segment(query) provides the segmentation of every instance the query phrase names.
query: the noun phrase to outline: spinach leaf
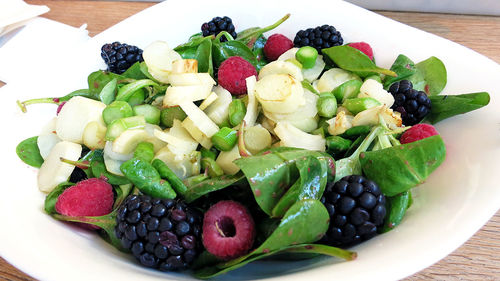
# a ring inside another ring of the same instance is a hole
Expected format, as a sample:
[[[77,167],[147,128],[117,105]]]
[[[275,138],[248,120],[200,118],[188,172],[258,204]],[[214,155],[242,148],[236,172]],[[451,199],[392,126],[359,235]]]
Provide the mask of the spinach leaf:
[[[347,45],[340,46],[336,46],[328,48],[322,50],[323,54],[333,61],[336,65],[345,70],[351,71],[352,72],[363,78],[368,76],[377,74],[378,73],[396,77],[397,75],[394,71],[378,67],[369,57],[360,51],[354,48]]]
[[[394,71],[397,75],[396,77],[388,76],[385,77],[384,84],[384,88],[387,89],[395,82],[403,80],[411,76],[417,71],[414,62],[403,54],[400,54],[396,59],[392,66],[391,66],[390,70]]]
[[[40,154],[37,142],[37,135],[24,140],[19,143],[16,148],[16,153],[21,160],[25,163],[33,167],[39,168],[43,164],[44,160]]]
[[[141,70],[141,64],[140,62],[136,62],[131,66],[123,73],[121,75],[126,78],[129,78],[137,80],[143,79],[147,79],[148,78]]]
[[[150,86],[154,86],[159,87],[159,85],[155,82],[149,79],[144,79],[140,80],[137,80],[133,82],[127,84],[119,88],[118,92],[116,96],[116,100],[127,101],[132,97],[135,92],[145,87]]]
[[[472,93],[456,95],[444,95],[430,96],[431,104],[431,112],[424,118],[423,122],[427,122],[433,124],[456,115],[463,114],[480,108],[485,106],[489,104],[490,98],[489,94],[486,92],[479,92],[477,93]]]
[[[56,186],[47,196],[44,203],[44,207],[45,211],[49,214],[56,214],[57,212],[55,208],[55,205],[57,202],[58,197],[68,188],[74,185],[74,183],[70,182],[63,182]]]
[[[233,175],[225,175],[213,178],[209,178],[204,180],[200,182],[196,182],[195,184],[190,184],[186,181],[184,181],[188,188],[184,195],[184,199],[189,203],[209,193],[223,189],[234,184],[236,184],[244,180],[246,178],[240,173]]]
[[[205,38],[196,49],[195,58],[198,62],[198,72],[203,72],[208,73],[212,76],[213,76],[213,72],[212,47],[212,40],[209,38]]]
[[[214,63],[216,67],[219,67],[222,62],[230,57],[235,56],[239,56],[246,60],[256,67],[257,71],[260,70],[260,66],[255,55],[249,47],[243,43],[239,41],[233,40],[229,40],[231,41],[221,42],[213,41],[213,45],[212,52]]]
[[[87,79],[88,80],[89,94],[97,98],[106,84],[107,84],[112,80],[116,78],[118,81],[125,79],[123,76],[110,72],[99,70],[90,74]]]
[[[203,268],[195,272],[195,275],[200,278],[210,278],[226,272],[240,267],[252,261],[266,257],[288,248],[293,245],[297,245],[311,243],[320,239],[328,229],[329,221],[329,216],[327,210],[320,201],[312,199],[297,201],[286,213],[278,227],[273,232],[260,246],[248,254],[226,262]],[[308,253],[315,253],[312,249]],[[331,248],[330,251],[325,251],[332,253]],[[319,252],[322,250],[315,249]]]
[[[241,42],[251,49],[252,49],[263,33],[274,29],[280,25],[290,17],[290,14],[286,14],[285,16],[273,24],[269,26],[263,28],[255,27],[249,28],[238,33],[237,35],[237,39],[236,40]]]
[[[298,167],[305,165],[306,161],[300,161],[310,156],[316,158],[329,168],[327,174],[334,175],[334,165],[333,160],[328,154],[320,152],[312,151],[296,148],[273,148],[255,156],[237,159],[234,163],[238,166],[245,175],[249,183],[257,203],[266,214],[272,215],[272,211],[289,186],[296,181],[298,177]]]
[[[255,42],[253,46],[252,51],[255,55],[255,56],[257,60],[259,70],[260,69],[268,63],[264,54],[264,53],[263,49],[267,40],[262,34]]]
[[[395,227],[400,224],[410,204],[411,192],[409,190],[391,197],[387,197],[386,207],[388,214],[385,219],[384,226],[383,224],[382,232],[387,232],[391,230]]]
[[[374,151],[364,152],[360,154],[359,160],[364,174],[379,185],[383,193],[387,196],[393,196],[406,191],[415,186],[424,182],[429,175],[444,161],[446,153],[444,142],[438,134],[418,141]]]
[[[306,157],[300,158],[296,162],[296,166],[299,172],[299,178],[288,190],[281,198],[272,211],[272,217],[282,217],[288,209],[297,201],[305,199],[320,199],[326,186],[328,169],[326,161],[321,161],[315,157],[307,156]]]
[[[117,87],[117,80],[118,79],[114,78],[105,85],[99,95],[99,99],[105,104],[108,105],[114,101],[116,93]]]
[[[441,60],[435,57],[431,57],[415,65],[417,71],[408,79],[413,83],[414,89],[424,91],[430,96],[439,94],[443,90],[446,85],[447,81],[447,72],[445,67]]]
[[[104,163],[103,151],[96,149],[90,158],[90,169],[94,177],[99,178],[104,177],[110,184],[115,185],[123,185],[131,183],[126,177],[113,174],[108,171]]]

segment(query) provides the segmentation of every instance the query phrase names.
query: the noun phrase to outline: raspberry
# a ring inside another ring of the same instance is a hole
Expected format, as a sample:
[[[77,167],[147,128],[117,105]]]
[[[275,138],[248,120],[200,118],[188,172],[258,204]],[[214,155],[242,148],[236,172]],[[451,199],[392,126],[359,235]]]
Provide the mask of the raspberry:
[[[263,51],[266,57],[269,61],[273,61],[277,59],[282,54],[292,48],[293,48],[294,44],[293,43],[290,39],[285,36],[281,34],[272,34],[268,39],[263,49]]]
[[[256,235],[254,220],[246,208],[238,202],[228,200],[226,201],[220,201],[211,207],[205,214],[203,222],[203,243],[207,251],[219,258],[226,260],[238,257],[248,252],[252,246]]]
[[[348,46],[355,48],[362,52],[366,55],[372,60],[373,60],[373,51],[371,47],[368,43],[364,42],[355,42],[353,43],[349,43]]]
[[[247,90],[246,83],[246,78],[253,75],[257,76],[257,71],[253,65],[241,57],[237,56],[229,58],[222,62],[219,68],[218,73],[218,81],[220,85],[234,95],[239,95],[246,94]]]
[[[418,124],[413,126],[409,129],[404,132],[400,139],[400,141],[402,144],[414,142],[431,136],[438,135],[438,133],[436,129],[432,125],[428,124]]]
[[[114,196],[112,186],[103,179],[95,178],[91,178],[79,182],[75,185],[68,188],[58,197],[55,208],[58,213],[68,216],[101,216],[111,212],[114,201]],[[99,227],[93,226],[90,227],[96,229]]]

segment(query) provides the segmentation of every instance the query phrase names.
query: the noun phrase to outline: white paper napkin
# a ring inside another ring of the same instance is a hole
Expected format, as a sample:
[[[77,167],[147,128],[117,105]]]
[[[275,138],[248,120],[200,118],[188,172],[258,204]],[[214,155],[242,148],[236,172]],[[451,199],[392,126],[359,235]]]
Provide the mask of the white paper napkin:
[[[27,4],[23,1],[19,0],[0,0],[0,36],[4,35],[9,32],[25,24],[28,20],[37,16],[45,13],[49,11],[49,9],[47,6],[37,5],[31,5]]]

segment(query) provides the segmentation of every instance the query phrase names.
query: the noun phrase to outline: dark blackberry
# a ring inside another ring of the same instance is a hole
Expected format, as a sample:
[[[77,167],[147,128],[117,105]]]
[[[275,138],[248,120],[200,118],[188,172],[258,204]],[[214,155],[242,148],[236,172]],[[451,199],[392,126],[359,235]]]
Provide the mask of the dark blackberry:
[[[186,205],[182,200],[156,199],[146,196],[130,195],[118,208],[115,231],[117,238],[121,240],[122,246],[130,251],[139,262],[145,266],[159,269],[163,271],[173,271],[187,268],[201,251],[202,244],[201,233],[201,226],[202,220],[201,215]]]
[[[414,89],[412,83],[408,80],[402,80],[392,84],[389,89],[389,91],[394,97],[395,101],[392,107],[392,109],[401,113],[403,124],[408,125],[414,125],[420,122],[426,115],[430,113],[431,107],[431,102],[426,93],[422,91],[418,91]]]
[[[312,46],[321,54],[321,49],[342,45],[343,43],[343,39],[340,32],[336,30],[336,28],[330,25],[322,25],[315,28],[310,28],[303,30],[298,31],[294,39],[294,43],[295,47]]]
[[[108,71],[119,74],[121,74],[127,70],[131,66],[138,61],[140,62],[144,61],[142,56],[143,50],[135,46],[129,45],[124,43],[122,44],[119,42],[114,42],[110,44],[106,44],[101,47],[101,56],[107,65],[108,67]]]
[[[235,32],[235,28],[230,17],[225,16],[223,17],[214,17],[211,21],[203,23],[201,27],[201,29],[203,36],[215,35],[216,36],[222,31],[227,31],[235,40],[237,36],[237,33]],[[220,39],[221,43],[227,41],[226,37],[222,36]]]
[[[329,245],[339,247],[345,247],[354,245],[371,238],[377,234],[377,228],[383,225],[384,219],[386,214],[385,201],[385,197],[376,183],[360,175],[353,175],[344,177],[335,183],[329,182],[321,200],[325,206],[330,216],[330,224],[327,232],[320,242]]]

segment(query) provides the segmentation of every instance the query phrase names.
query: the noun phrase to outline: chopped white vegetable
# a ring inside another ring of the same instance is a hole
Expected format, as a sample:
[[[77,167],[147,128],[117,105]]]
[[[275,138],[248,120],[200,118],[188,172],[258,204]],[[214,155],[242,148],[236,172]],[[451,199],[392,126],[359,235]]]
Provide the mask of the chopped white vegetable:
[[[155,153],[159,151],[162,148],[167,145],[167,143],[155,136],[154,133],[155,130],[161,130],[160,126],[148,123],[147,122],[144,128],[148,135],[148,137],[145,141],[153,144],[154,151]]]
[[[216,163],[221,167],[225,174],[229,175],[233,175],[237,173],[240,169],[233,161],[237,159],[241,158],[238,147],[236,144],[230,151],[224,151],[220,152],[216,160]]]
[[[106,105],[102,102],[80,96],[76,96],[67,101],[62,108],[57,117],[56,126],[56,133],[62,140],[69,141],[81,144],[83,143],[83,132],[87,124],[93,121],[99,122],[104,126],[105,124],[102,118],[102,112]]]
[[[259,72],[259,80],[267,76],[274,74],[288,74],[295,78],[299,82],[303,80],[303,77],[301,69],[296,65],[293,63],[286,61],[279,61],[277,60],[272,62],[265,65]]]
[[[72,161],[77,161],[80,157],[82,150],[82,146],[79,144],[67,141],[61,141],[54,146],[38,171],[38,175],[37,179],[39,190],[43,192],[49,193],[59,184],[68,180],[75,167],[75,166],[61,161],[62,158]]]
[[[243,120],[247,126],[253,126],[255,123],[257,119],[258,115],[258,103],[255,96],[255,88],[256,78],[255,76],[251,76],[247,78],[246,79],[248,102],[246,113],[243,119]]]
[[[349,115],[347,115],[345,111],[339,111],[336,116],[326,122],[329,124],[328,131],[331,135],[339,135],[343,133],[348,129],[352,127],[353,116]]]
[[[154,129],[154,135],[161,140],[166,142],[170,150],[172,151],[176,150],[177,154],[183,153],[181,154],[188,154],[197,149],[198,144],[185,129],[181,124],[180,120],[174,120],[173,127],[165,131],[162,131],[158,129]]]
[[[204,110],[213,103],[217,100],[218,96],[215,92],[211,92],[207,98],[200,104],[199,108],[202,110]]]
[[[360,78],[356,75],[340,68],[332,68],[323,73],[317,84],[317,88],[320,93],[325,92],[330,92],[337,87],[346,82],[350,80],[356,79],[360,80]]]
[[[229,112],[229,106],[232,101],[232,97],[231,93],[222,87],[217,85],[213,90],[218,96],[216,100],[209,106],[204,110],[208,117],[218,125],[222,124],[223,122],[227,120]]]
[[[401,116],[399,112],[395,112],[391,109],[384,105],[370,108],[361,112],[356,115],[352,121],[352,126],[369,125],[375,125],[379,124],[379,115],[383,118],[389,128],[394,129],[402,126],[402,121]]]
[[[198,71],[198,61],[195,59],[177,59],[172,62],[172,65],[171,74],[186,73],[197,73]],[[168,78],[171,79],[171,77]]]
[[[216,84],[215,80],[207,73],[179,73],[173,74],[173,73],[168,76],[169,81],[172,86],[180,86],[203,85],[212,85],[212,86]]]
[[[307,80],[311,82],[315,80],[319,77],[326,65],[323,59],[323,55],[318,55],[318,57],[316,60],[315,65],[311,68],[308,69],[302,68],[302,75],[304,80]],[[277,60],[280,61],[286,61],[290,59],[295,59],[296,54],[299,49],[300,48],[295,47],[290,49],[281,55]]]
[[[219,127],[200,109],[191,101],[184,101],[179,104],[182,109],[200,131],[209,138],[219,131]]]
[[[273,113],[295,113],[299,107],[305,103],[304,90],[300,82],[295,79],[290,75],[286,74],[271,74],[259,80],[255,85],[255,93],[264,110]]]
[[[124,154],[118,153],[113,151],[113,142],[111,141],[107,141],[104,148],[104,156],[114,160],[122,161],[123,162],[128,160],[132,158],[133,156],[133,151],[132,153]]]
[[[374,98],[383,104],[390,108],[394,103],[394,98],[392,94],[383,89],[383,85],[379,82],[375,80],[371,79],[367,79],[362,85],[360,89],[360,92],[357,97],[359,98],[368,97]]]
[[[211,138],[210,138],[204,134],[192,120],[188,117],[182,121],[182,126],[187,130],[194,140],[201,144],[204,148],[209,149],[211,148],[213,144],[212,143]]]
[[[280,138],[282,147],[283,146],[301,148],[311,150],[321,151],[325,151],[326,141],[322,136],[318,135],[314,135],[306,133],[290,124],[290,123],[285,121],[283,122],[278,122],[274,130],[277,136]]]
[[[191,102],[206,99],[210,95],[212,88],[212,84],[205,84],[201,85],[179,86],[171,86],[167,88],[165,95],[163,99],[163,106],[165,107],[176,106],[183,102],[187,101]]]
[[[92,149],[103,149],[105,145],[106,140],[105,139],[107,129],[104,125],[99,122],[95,121],[92,121],[87,124],[84,129],[82,139],[83,137],[83,144],[89,148]]]
[[[125,175],[121,172],[120,167],[125,161],[117,160],[109,157],[109,155],[105,153],[103,156],[104,163],[107,171],[111,173],[117,175],[122,176]]]
[[[155,154],[155,159],[159,159],[163,161],[179,178],[184,179],[191,176],[198,175],[200,172],[200,167],[201,153],[198,151],[194,151],[188,154],[176,154],[170,150],[168,146],[163,148]]]
[[[61,141],[61,139],[54,133],[47,133],[45,134],[39,135],[37,139],[37,145],[39,149],[41,155],[43,159],[46,159],[52,149],[57,143]]]
[[[162,41],[155,41],[146,47],[143,51],[142,55],[145,62],[149,69],[152,67],[159,70],[166,71],[170,72],[172,69],[172,65],[173,61],[182,59],[180,55],[172,49],[169,46],[166,42]]]
[[[145,141],[149,138],[149,134],[143,129],[128,129],[121,133],[113,142],[112,148],[113,152],[122,154],[126,154],[133,153],[135,149],[139,143]]]
[[[259,124],[258,125],[245,128],[244,134],[244,138],[245,146],[251,154],[255,154],[265,149],[270,147],[272,143],[271,135],[268,130],[263,127]]]

